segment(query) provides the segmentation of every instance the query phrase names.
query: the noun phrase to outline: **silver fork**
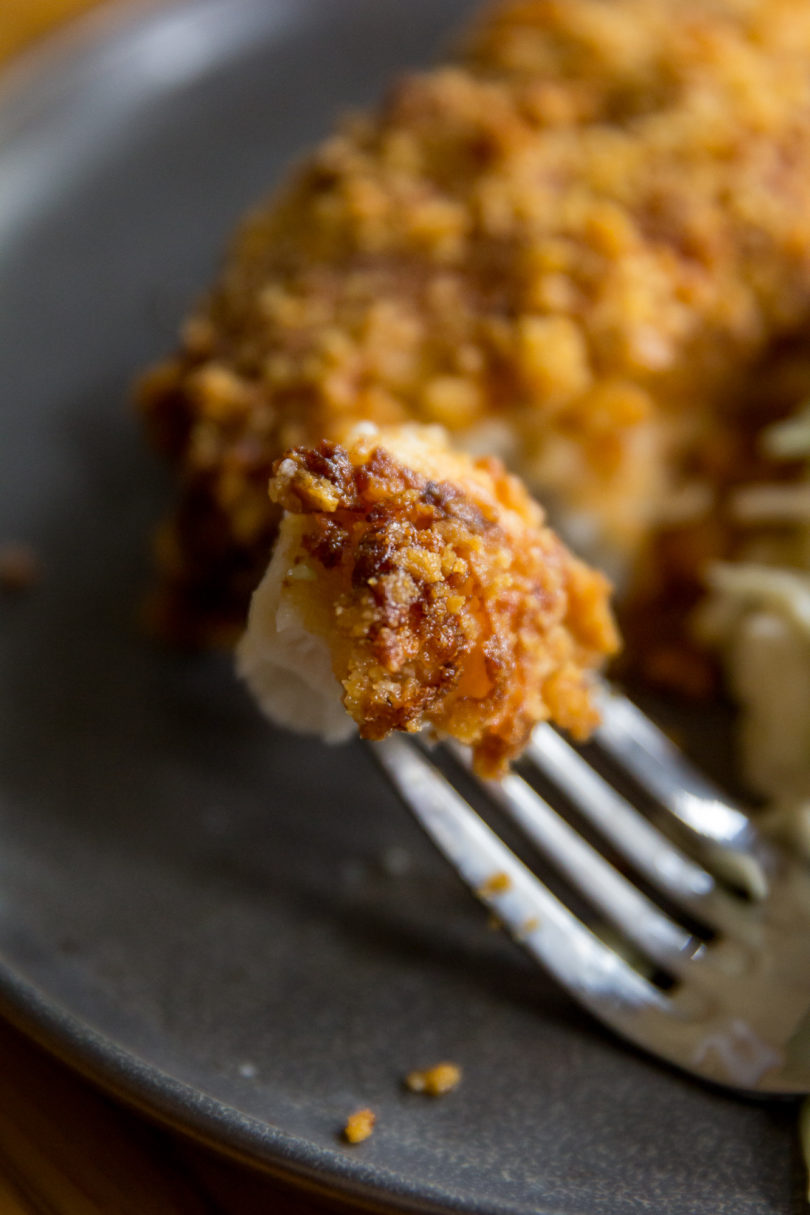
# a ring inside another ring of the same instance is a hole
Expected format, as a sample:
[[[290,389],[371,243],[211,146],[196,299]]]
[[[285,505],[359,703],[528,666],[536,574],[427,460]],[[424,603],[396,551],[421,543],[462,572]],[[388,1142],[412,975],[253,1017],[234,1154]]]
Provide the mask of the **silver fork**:
[[[536,727],[525,759],[581,813],[622,859],[620,870],[552,808],[523,777],[511,772],[502,782],[480,782],[483,790],[611,927],[608,934],[597,932],[548,889],[504,843],[438,769],[422,746],[399,735],[373,745],[373,752],[410,810],[477,897],[483,901],[515,939],[597,1018],[640,1047],[704,1079],[741,1090],[785,1094],[810,1093],[810,868],[763,837],[749,818],[708,782],[637,707],[617,692],[603,692],[601,725],[594,738],[598,747],[653,799],[676,831],[664,834],[578,752],[548,725]],[[632,869],[693,927],[687,927],[642,891],[628,874]],[[469,767],[464,748],[450,746],[455,758]]]

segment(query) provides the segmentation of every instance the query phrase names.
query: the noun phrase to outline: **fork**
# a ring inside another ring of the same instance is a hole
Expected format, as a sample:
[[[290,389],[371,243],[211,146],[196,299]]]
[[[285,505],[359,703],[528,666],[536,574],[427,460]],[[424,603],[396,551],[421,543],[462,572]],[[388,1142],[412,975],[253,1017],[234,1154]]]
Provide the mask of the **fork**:
[[[723,796],[634,704],[614,689],[600,693],[602,720],[593,741],[606,758],[630,777],[637,793],[631,799],[546,723],[535,728],[524,758],[528,766],[570,804],[620,859],[618,868],[514,771],[500,781],[478,781],[480,790],[611,927],[596,929],[546,886],[500,838],[437,767],[424,746],[399,735],[371,745],[374,754],[409,809],[468,886],[519,943],[598,1019],[634,1044],[692,1074],[737,1090],[787,1095],[810,1092],[810,868],[761,834],[750,818]],[[635,803],[656,802],[658,819],[669,827],[665,834]],[[442,748],[470,772],[466,749],[447,742]]]

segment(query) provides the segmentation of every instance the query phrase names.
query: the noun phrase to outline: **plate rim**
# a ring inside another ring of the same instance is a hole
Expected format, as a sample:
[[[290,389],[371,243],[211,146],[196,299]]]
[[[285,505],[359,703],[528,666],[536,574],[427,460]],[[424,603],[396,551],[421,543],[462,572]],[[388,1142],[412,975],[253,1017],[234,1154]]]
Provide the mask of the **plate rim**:
[[[59,1003],[0,953],[0,1015],[48,1054],[116,1100],[166,1128],[263,1173],[299,1193],[352,1204],[356,1209],[405,1215],[529,1215],[525,1204],[507,1199],[478,1200],[468,1196],[452,1197],[429,1181],[409,1178],[368,1162],[349,1148],[339,1156],[337,1138],[331,1150],[240,1110],[128,1050]],[[27,114],[36,126],[36,96],[49,78],[68,70],[70,95],[79,94],[92,82],[94,52],[101,46],[114,45],[142,26],[171,19],[173,14],[225,10],[225,0],[117,0],[89,10],[21,52],[0,71],[0,164],[16,141],[25,142]],[[235,2],[246,11],[292,3],[303,5],[311,0],[229,0],[232,20]],[[559,1215],[557,1206],[531,1206],[531,1215]],[[228,54],[237,53],[245,38],[230,37]],[[594,1215],[591,1203],[577,1215]],[[46,97],[53,106],[53,90],[45,89]]]
[[[54,1001],[0,956],[0,1016],[53,1057],[118,1101],[164,1126],[229,1158],[254,1167],[293,1188],[327,1199],[346,1199],[378,1214],[386,1209],[400,1215],[524,1215],[525,1207],[506,1202],[449,1202],[430,1185],[421,1182],[419,1194],[404,1190],[387,1170],[347,1156],[347,1170],[334,1171],[334,1156],[329,1156],[330,1170],[328,1177],[316,1159],[305,1160],[306,1155],[320,1155],[320,1149],[278,1127],[242,1112],[133,1054]],[[555,1215],[538,1207],[533,1215]],[[383,1179],[389,1183],[384,1191],[379,1188]]]

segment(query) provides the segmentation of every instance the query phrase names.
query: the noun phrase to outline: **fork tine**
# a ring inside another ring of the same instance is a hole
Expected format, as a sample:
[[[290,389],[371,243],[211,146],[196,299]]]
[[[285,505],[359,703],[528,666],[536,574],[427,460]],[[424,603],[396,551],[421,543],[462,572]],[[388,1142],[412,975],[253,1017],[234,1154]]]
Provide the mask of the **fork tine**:
[[[691,1073],[737,1089],[777,1093],[810,1092],[810,1071],[800,1051],[810,995],[807,962],[807,927],[810,922],[810,876],[782,856],[783,874],[768,897],[743,909],[737,924],[752,930],[735,939],[714,941],[685,965],[672,992],[664,993],[586,926],[525,867],[411,741],[393,737],[372,746],[372,752],[412,813],[469,887],[492,909],[518,942],[597,1018],[639,1046]],[[704,897],[731,908],[737,900],[719,890]]]
[[[375,745],[372,751],[419,822],[469,887],[490,907],[518,941],[580,1001],[620,1031],[628,1032],[640,1009],[670,1013],[672,1007],[667,997],[606,945],[540,883],[420,752],[407,741],[393,736]]]
[[[642,814],[588,764],[566,740],[548,725],[542,724],[535,728],[525,756],[575,804],[577,808],[634,867],[676,904],[688,910],[712,928],[733,932],[738,917],[711,874],[663,836]]]
[[[664,913],[554,811],[527,782],[515,773],[510,773],[500,781],[486,782],[486,792],[523,831],[544,856],[551,859],[572,885],[590,900],[604,916],[656,964],[678,975],[703,944]],[[471,765],[469,753],[457,744],[447,743],[448,747],[458,762],[468,769]]]
[[[686,759],[661,730],[628,698],[611,689],[602,688],[598,697],[602,720],[593,737],[603,749],[697,837],[759,862],[761,842],[749,817],[730,803],[727,797]]]

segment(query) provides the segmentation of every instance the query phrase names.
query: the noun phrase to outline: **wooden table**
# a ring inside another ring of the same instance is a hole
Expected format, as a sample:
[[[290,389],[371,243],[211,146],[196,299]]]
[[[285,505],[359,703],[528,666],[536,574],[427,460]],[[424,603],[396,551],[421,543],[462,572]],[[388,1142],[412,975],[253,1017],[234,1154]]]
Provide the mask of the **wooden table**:
[[[228,1160],[117,1105],[37,1047],[11,1027],[0,1021],[0,1214],[7,1215],[259,1215],[320,1215],[337,1210],[336,1206],[295,1194],[259,1171]]]
[[[234,1215],[322,1215],[339,1207],[293,1193],[263,1173],[218,1155],[117,1105],[0,1019],[0,1215]],[[102,0],[0,0],[0,59],[8,59],[60,22],[65,21]]]

